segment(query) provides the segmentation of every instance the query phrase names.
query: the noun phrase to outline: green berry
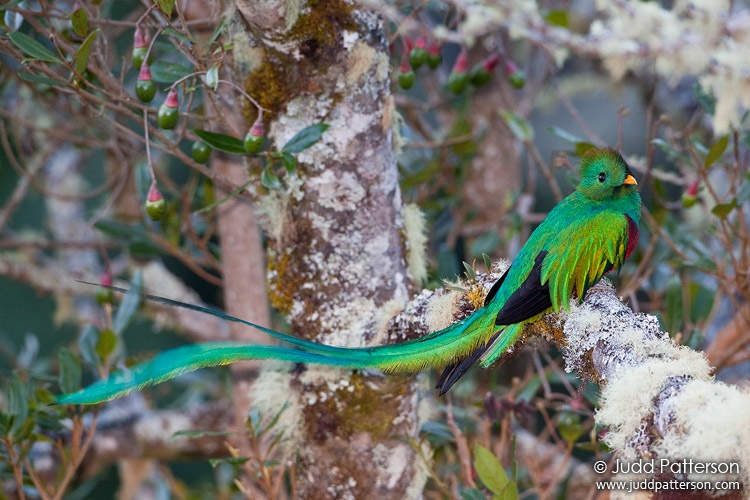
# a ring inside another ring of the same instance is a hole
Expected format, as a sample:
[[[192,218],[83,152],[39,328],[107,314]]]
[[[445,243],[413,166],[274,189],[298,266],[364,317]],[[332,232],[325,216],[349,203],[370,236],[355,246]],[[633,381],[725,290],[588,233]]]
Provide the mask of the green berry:
[[[441,52],[441,46],[437,43],[431,43],[428,49],[428,53],[427,64],[431,69],[435,69],[441,65],[443,59]]]
[[[584,431],[578,415],[570,412],[561,413],[557,426],[558,432],[561,438],[570,444],[575,443],[580,438]]]
[[[697,201],[697,197],[700,184],[700,181],[696,179],[695,181],[691,182],[681,196],[681,201],[684,208],[689,208],[695,205]]]
[[[165,129],[172,129],[176,126],[178,119],[179,113],[177,108],[172,108],[166,105],[167,104],[162,104],[159,109],[157,115],[157,122],[160,128]]]
[[[464,72],[462,73],[454,71],[449,75],[449,77],[447,85],[449,90],[455,94],[461,94],[465,90],[469,80],[468,74]]]
[[[173,129],[177,123],[179,115],[179,108],[178,110],[179,103],[177,93],[175,89],[170,89],[164,103],[160,107],[157,114],[157,124],[163,129]]]
[[[96,300],[99,304],[112,303],[113,301],[113,293],[112,289],[107,287],[111,287],[113,282],[111,273],[108,271],[104,271],[100,279],[100,284],[103,286],[97,290],[96,296]]]
[[[142,102],[147,103],[153,100],[155,96],[156,92],[156,86],[153,80],[139,80],[136,85],[136,95]]]
[[[468,56],[466,50],[462,49],[457,58],[448,79],[447,86],[449,90],[455,94],[461,94],[466,88],[469,81],[469,77],[467,72],[468,64]]]
[[[509,75],[509,80],[511,84],[514,88],[519,89],[523,88],[525,84],[525,74],[519,70]]]
[[[134,34],[132,54],[131,54],[133,66],[137,69],[140,70],[144,59],[148,50],[149,41],[147,36],[140,26],[137,26]],[[151,57],[149,54],[149,64]]]
[[[411,68],[405,72],[399,69],[398,76],[399,84],[405,91],[411,88],[415,82],[415,73]]]
[[[683,193],[681,197],[681,202],[683,207],[685,208],[689,208],[693,207],[696,203],[697,201],[697,197],[693,195],[690,195],[686,193]]]
[[[494,69],[500,61],[500,56],[496,53],[490,55],[481,62],[473,67],[469,75],[469,79],[472,84],[473,85],[478,87],[487,84],[490,80]]]
[[[113,290],[106,288],[99,288],[95,295],[95,299],[97,303],[101,305],[106,304],[112,304],[114,297]]]
[[[261,113],[258,117],[246,135],[243,144],[245,151],[249,154],[257,154],[261,149],[263,145],[265,133]]]
[[[486,70],[482,65],[476,65],[471,71],[469,75],[469,80],[471,84],[477,87],[482,86],[486,84],[490,81],[491,77],[491,73]]]
[[[417,41],[415,46],[409,51],[409,61],[413,69],[416,70],[427,62],[428,56],[427,45],[426,41],[424,37],[420,37]]]
[[[162,194],[154,184],[151,187],[147,196],[147,200],[145,206],[146,212],[153,221],[158,221],[162,219],[168,209],[167,204]]]
[[[134,47],[131,54],[132,62],[134,68],[139,69],[141,68],[143,62],[147,52],[147,47]]]
[[[418,47],[414,47],[410,53],[409,58],[410,63],[413,68],[417,69],[426,63],[428,58],[428,54],[426,49]]]
[[[248,132],[244,139],[243,144],[245,151],[249,154],[257,154],[261,149],[263,144],[264,138],[261,134],[261,136],[254,135],[252,132]]]
[[[211,152],[211,148],[204,141],[198,140],[193,143],[191,152],[193,160],[198,163],[205,164],[208,160]]]
[[[509,60],[505,62],[505,70],[508,76],[508,80],[514,88],[519,89],[523,88],[525,84],[525,76],[524,72],[517,67],[513,61]]]
[[[150,69],[148,63],[143,63],[141,67],[136,85],[136,96],[143,102],[148,103],[154,99],[156,92],[156,85],[152,79]]]

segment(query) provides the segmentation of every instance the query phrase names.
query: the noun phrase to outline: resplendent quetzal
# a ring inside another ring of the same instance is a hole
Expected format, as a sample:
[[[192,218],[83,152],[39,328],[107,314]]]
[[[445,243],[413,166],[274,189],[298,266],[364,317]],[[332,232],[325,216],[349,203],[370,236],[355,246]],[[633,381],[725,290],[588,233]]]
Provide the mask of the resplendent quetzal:
[[[315,363],[354,369],[376,368],[389,373],[417,372],[429,368],[445,367],[437,386],[443,395],[477,360],[482,367],[489,366],[512,347],[522,334],[524,325],[535,321],[547,312],[567,310],[572,296],[582,300],[586,291],[611,269],[619,269],[637,244],[641,199],[636,189],[636,181],[622,157],[613,149],[591,149],[584,155],[579,169],[581,180],[575,191],[557,204],[531,235],[506,272],[492,287],[485,300],[485,305],[466,318],[444,329],[413,340],[390,345],[361,348],[345,348],[313,343],[199,307],[151,296],[147,297],[178,306],[201,310],[252,326],[286,343],[289,347],[222,342],[188,345],[165,351],[148,361],[116,373],[77,392],[58,396],[57,401],[64,404],[93,404],[117,398],[137,389],[162,382],[196,369],[250,359],[275,359],[301,363]]]

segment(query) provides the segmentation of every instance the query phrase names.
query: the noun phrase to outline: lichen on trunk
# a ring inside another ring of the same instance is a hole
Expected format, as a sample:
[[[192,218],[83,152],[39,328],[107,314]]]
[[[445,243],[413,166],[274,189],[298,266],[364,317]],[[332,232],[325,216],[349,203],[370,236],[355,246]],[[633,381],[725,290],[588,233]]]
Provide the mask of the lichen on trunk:
[[[254,6],[252,19],[245,18],[261,55],[246,78],[244,87],[269,113],[264,114],[269,137],[278,149],[303,128],[320,122],[331,125],[318,143],[297,155],[297,170],[281,175],[282,189],[269,191],[258,182],[250,188],[267,238],[269,294],[272,304],[287,316],[295,335],[327,344],[359,346],[384,338],[388,317],[409,299],[416,286],[407,265],[402,203],[391,133],[392,100],[390,93],[388,46],[383,20],[373,13],[342,1],[301,4],[279,3],[290,16],[286,22],[258,10],[271,9],[274,2]],[[291,425],[295,426],[297,495],[302,498],[400,498],[415,490],[413,483],[426,480],[417,470],[416,454],[404,438],[416,437],[418,395],[416,377],[373,377],[345,371],[310,367],[269,378],[273,383],[255,385],[253,400],[258,404],[278,402],[285,398],[269,397],[267,391],[284,391],[290,403]],[[248,16],[249,4],[238,5],[238,12]],[[263,414],[275,414],[269,407]]]

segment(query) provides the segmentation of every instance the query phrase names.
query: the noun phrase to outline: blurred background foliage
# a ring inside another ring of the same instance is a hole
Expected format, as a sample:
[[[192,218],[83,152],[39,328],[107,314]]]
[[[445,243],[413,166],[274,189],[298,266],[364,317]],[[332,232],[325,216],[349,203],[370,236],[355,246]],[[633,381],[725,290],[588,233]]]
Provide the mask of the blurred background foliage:
[[[200,130],[220,130],[207,104],[218,95],[212,68],[221,66],[232,49],[225,37],[228,23],[216,9],[194,12],[173,2],[34,2],[15,0],[0,6],[3,19],[0,29],[0,335],[1,481],[4,495],[18,495],[14,487],[21,482],[28,497],[52,498],[69,488],[67,498],[108,497],[123,484],[112,468],[92,476],[75,476],[83,454],[72,442],[86,445],[92,414],[50,405],[51,394],[74,389],[104,373],[185,341],[179,333],[161,327],[156,306],[143,311],[133,296],[114,298],[74,280],[106,281],[112,274],[140,287],[139,265],[157,261],[208,304],[222,308],[221,259],[216,233],[217,178],[192,151]],[[750,379],[748,319],[750,247],[750,136],[747,113],[722,128],[715,121],[717,94],[698,76],[673,70],[670,78],[648,62],[615,80],[607,53],[570,50],[564,60],[532,32],[519,37],[510,24],[471,34],[461,2],[395,2],[383,11],[391,44],[391,70],[397,113],[395,136],[404,201],[419,205],[427,220],[429,289],[484,267],[485,257],[511,259],[548,210],[575,186],[576,157],[592,145],[611,145],[622,151],[634,170],[645,202],[639,247],[613,281],[632,309],[653,314],[676,341],[707,352],[719,378],[736,383]],[[433,410],[420,435],[434,450],[425,497],[515,498],[520,490],[530,497],[578,497],[572,464],[587,463],[605,453],[593,420],[599,389],[564,371],[557,348],[537,341],[511,361],[491,371],[474,372],[444,400],[432,401]],[[270,457],[266,463],[226,455],[217,461],[169,462],[150,486],[157,497],[198,498],[212,493],[227,499],[238,494],[232,479],[245,473],[266,484],[266,493],[289,486],[289,465]],[[171,409],[225,394],[225,372],[214,369],[148,392],[155,406]],[[548,28],[584,35],[603,15],[589,1],[538,1]],[[132,97],[139,73],[131,61],[135,25],[145,26],[155,39],[151,72],[159,90],[151,105]],[[180,83],[180,123],[174,130],[160,129],[155,113],[171,84]],[[266,143],[262,154],[267,168],[252,180],[274,190],[291,164]],[[161,220],[152,221],[144,210],[152,166],[168,204]],[[34,453],[57,446],[63,465],[53,477],[34,477]],[[747,22],[747,6],[734,1],[717,23]],[[518,462],[516,452],[530,439],[550,454]],[[238,149],[239,139],[230,135],[206,141],[214,148]],[[251,415],[248,432],[260,441],[266,432]],[[630,2],[676,11],[680,2]],[[150,156],[145,155],[144,112],[148,114]],[[420,64],[415,48],[425,49],[432,59]],[[474,74],[489,60],[486,82]],[[477,451],[467,457],[465,444]]]

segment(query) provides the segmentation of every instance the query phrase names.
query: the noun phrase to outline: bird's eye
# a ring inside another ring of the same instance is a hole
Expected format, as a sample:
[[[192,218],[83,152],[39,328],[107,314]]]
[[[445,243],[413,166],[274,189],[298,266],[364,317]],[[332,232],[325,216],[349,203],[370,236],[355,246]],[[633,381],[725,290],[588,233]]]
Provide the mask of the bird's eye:
[[[604,183],[606,179],[606,175],[604,172],[600,172],[598,176],[598,179],[600,183]]]

